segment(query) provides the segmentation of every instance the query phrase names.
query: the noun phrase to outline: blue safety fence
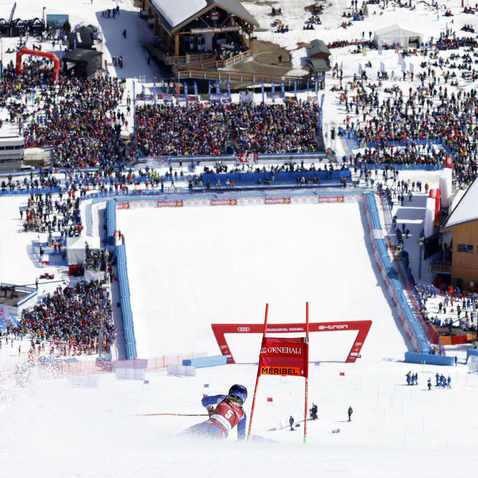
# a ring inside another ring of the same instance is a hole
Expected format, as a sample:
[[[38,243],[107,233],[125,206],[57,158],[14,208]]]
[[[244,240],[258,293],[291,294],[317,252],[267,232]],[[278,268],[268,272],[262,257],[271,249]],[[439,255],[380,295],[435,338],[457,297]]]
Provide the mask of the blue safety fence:
[[[478,356],[478,350],[476,349],[467,349],[467,355],[466,362],[468,362],[470,356]]]
[[[116,201],[111,200],[106,203],[106,223],[108,243],[109,246],[113,246],[115,238],[114,239],[114,234],[116,230]]]
[[[366,196],[365,195],[367,203],[372,225],[372,229],[381,229],[381,225],[380,218],[374,195],[372,194],[368,194]]]
[[[398,277],[390,258],[386,244],[383,238],[382,228],[374,193],[366,193],[367,210],[372,231],[371,235],[373,243],[376,258],[388,289],[392,296],[392,299],[399,311],[402,322],[409,337],[420,353],[431,354],[432,351],[426,331],[424,330],[420,321],[415,315],[408,302],[407,296],[405,292],[404,286]]]
[[[116,253],[118,281],[120,293],[120,305],[122,314],[123,328],[125,343],[126,357],[128,360],[136,358],[137,354],[134,330],[133,315],[130,302],[130,293],[127,267],[126,252],[124,244],[116,247]]]
[[[195,358],[189,359],[185,359],[181,362],[183,366],[193,366],[196,368],[202,368],[215,366],[226,365],[228,357],[224,355],[216,355],[218,356],[202,357]]]
[[[432,354],[411,352],[405,352],[405,362],[410,363],[425,364],[447,366],[454,366],[454,358],[450,356],[436,355]]]
[[[229,182],[234,181],[235,186],[263,184],[269,182],[274,184],[281,183],[289,183],[296,184],[302,180],[315,180],[322,184],[326,184],[330,182],[338,183],[344,178],[350,181],[351,175],[351,170],[334,170],[330,171],[291,171],[269,172],[265,171],[249,173],[202,173],[202,181],[204,185],[209,181],[210,185],[215,185],[219,183],[223,185],[229,180]]]

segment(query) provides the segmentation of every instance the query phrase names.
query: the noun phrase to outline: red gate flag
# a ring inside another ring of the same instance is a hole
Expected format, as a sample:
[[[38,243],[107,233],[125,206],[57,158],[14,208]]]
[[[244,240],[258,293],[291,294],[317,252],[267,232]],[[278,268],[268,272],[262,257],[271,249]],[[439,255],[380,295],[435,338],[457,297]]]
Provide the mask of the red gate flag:
[[[283,376],[288,375],[302,377],[308,377],[308,345],[306,337],[296,338],[277,338],[263,337],[262,345],[259,360],[259,375],[279,375]]]

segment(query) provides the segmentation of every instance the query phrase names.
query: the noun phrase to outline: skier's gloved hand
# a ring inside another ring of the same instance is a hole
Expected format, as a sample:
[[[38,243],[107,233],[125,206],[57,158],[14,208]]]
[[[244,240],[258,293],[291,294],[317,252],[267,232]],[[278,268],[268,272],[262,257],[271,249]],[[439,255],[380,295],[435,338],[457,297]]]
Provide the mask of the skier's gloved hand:
[[[214,413],[215,410],[214,407],[210,407],[207,409],[209,417],[211,417]]]

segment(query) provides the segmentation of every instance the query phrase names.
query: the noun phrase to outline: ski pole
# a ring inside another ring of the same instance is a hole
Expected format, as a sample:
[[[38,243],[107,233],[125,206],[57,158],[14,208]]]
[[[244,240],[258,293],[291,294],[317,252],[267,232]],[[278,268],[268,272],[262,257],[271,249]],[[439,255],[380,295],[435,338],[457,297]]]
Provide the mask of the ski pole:
[[[206,413],[207,414],[192,414],[174,413],[170,413],[164,412],[166,413],[155,413],[139,414],[131,415],[134,416],[192,416],[199,417],[206,416],[210,416]]]

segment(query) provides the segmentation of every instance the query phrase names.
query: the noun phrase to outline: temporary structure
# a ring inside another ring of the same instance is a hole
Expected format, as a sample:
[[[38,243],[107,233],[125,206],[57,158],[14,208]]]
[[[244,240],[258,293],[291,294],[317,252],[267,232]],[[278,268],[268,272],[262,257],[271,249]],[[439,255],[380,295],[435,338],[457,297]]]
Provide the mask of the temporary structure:
[[[379,29],[374,32],[374,44],[377,46],[387,46],[392,47],[396,45],[403,47],[417,46],[422,42],[423,34],[404,29],[395,24],[390,26]]]

